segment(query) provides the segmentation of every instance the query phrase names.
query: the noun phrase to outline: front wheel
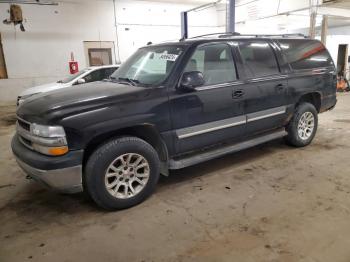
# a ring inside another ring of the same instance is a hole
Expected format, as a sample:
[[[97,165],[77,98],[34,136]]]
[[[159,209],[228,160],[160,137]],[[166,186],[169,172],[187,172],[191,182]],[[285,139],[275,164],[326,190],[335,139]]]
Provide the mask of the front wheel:
[[[135,137],[123,137],[108,142],[99,147],[91,156],[88,161],[85,168],[84,185],[88,193],[95,202],[101,207],[105,209],[111,210],[127,208],[136,205],[146,199],[154,190],[159,178],[159,160],[158,155],[152,146],[143,140]]]
[[[311,143],[316,133],[318,125],[318,115],[317,111],[313,105],[305,102],[298,105],[290,122],[287,127],[288,134],[286,138],[287,143],[293,146],[297,147],[301,147],[306,146]]]

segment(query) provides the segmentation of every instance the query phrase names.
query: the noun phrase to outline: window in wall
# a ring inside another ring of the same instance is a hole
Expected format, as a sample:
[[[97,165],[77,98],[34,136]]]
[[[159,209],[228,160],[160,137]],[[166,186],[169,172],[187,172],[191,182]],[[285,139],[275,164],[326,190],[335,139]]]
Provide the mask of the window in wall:
[[[8,78],[7,74],[7,70],[6,67],[4,54],[3,49],[1,38],[1,33],[0,36],[0,79],[4,79]]]
[[[224,43],[222,44],[214,44],[201,46],[197,48],[192,56],[189,61],[185,69],[185,72],[196,71],[202,72],[205,80],[205,85],[210,85],[231,82],[236,80],[237,76],[233,59],[230,46]]]
[[[92,66],[96,66],[107,65],[112,64],[112,53],[110,48],[90,48],[88,49],[89,61],[89,65]]]
[[[297,70],[304,69],[317,68],[322,67],[333,66],[333,62],[328,52],[324,46],[321,42],[314,40],[294,39],[292,40],[279,40],[280,46],[286,56],[287,60],[290,64],[292,68]]]
[[[240,52],[243,60],[246,66],[251,72],[254,76],[259,77],[267,76],[277,74],[279,73],[279,68],[276,59],[275,55],[271,47],[267,42],[261,41],[256,41],[252,42],[249,41],[245,42],[241,42],[239,45]]]

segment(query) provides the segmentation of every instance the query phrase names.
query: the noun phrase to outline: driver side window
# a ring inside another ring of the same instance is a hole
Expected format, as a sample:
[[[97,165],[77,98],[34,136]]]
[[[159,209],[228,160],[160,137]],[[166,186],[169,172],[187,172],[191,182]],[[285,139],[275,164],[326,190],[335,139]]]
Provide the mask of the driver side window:
[[[184,72],[199,71],[203,74],[205,82],[204,86],[205,85],[212,85],[230,82],[237,80],[236,71],[232,55],[230,46],[224,43],[222,44],[213,44],[202,46],[197,47],[197,48],[190,59],[186,67]]]

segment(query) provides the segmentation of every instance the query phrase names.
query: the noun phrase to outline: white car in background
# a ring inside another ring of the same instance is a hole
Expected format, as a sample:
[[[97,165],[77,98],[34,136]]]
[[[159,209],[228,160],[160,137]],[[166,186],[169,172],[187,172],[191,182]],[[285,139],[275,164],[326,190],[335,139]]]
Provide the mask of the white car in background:
[[[118,69],[120,65],[106,65],[102,66],[97,66],[89,67],[78,72],[66,78],[53,83],[50,83],[42,85],[29,88],[22,92],[17,98],[17,106],[21,104],[24,100],[34,95],[55,90],[62,88],[69,87],[76,85],[97,81],[101,81],[101,80],[109,78],[114,71]]]

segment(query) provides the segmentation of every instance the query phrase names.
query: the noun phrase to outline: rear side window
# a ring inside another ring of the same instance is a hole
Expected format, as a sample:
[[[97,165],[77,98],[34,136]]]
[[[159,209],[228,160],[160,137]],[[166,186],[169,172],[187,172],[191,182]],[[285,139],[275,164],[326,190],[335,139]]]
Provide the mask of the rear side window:
[[[323,67],[333,66],[333,62],[328,52],[322,43],[314,40],[295,39],[293,40],[279,40],[280,47],[283,50],[288,62],[292,68],[296,70],[316,68]]]
[[[239,45],[240,52],[245,65],[251,72],[255,77],[260,77],[272,75],[279,74],[279,68],[276,59],[275,55],[271,47],[267,42],[259,41],[249,41],[245,42],[241,42]]]
[[[232,55],[230,46],[226,44],[220,44],[213,44],[201,46],[197,47],[197,48],[186,66],[184,72],[197,71],[202,72],[205,80],[205,85],[211,85],[231,82],[237,79],[235,67]]]

